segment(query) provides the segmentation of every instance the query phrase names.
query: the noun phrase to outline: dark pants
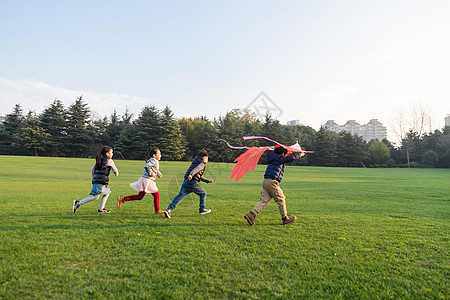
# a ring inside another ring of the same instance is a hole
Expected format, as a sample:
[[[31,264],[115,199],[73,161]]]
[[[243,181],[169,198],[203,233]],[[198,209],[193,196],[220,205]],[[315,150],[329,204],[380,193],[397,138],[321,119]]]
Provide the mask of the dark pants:
[[[199,209],[199,213],[203,211],[205,207],[206,197],[207,194],[203,187],[197,181],[193,180],[184,179],[184,180],[179,193],[172,201],[168,207],[168,209],[169,209],[173,210],[184,197],[191,193],[194,193],[200,197]]]

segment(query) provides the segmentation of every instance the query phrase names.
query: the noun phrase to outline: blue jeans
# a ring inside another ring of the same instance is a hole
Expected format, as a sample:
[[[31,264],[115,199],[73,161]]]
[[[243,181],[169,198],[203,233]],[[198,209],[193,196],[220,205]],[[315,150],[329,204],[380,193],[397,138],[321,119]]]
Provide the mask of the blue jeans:
[[[197,181],[193,180],[184,179],[184,180],[179,193],[172,201],[168,207],[168,209],[169,209],[173,210],[178,204],[182,199],[192,192],[196,194],[200,197],[199,209],[199,213],[203,211],[205,207],[206,197],[207,194],[203,187]]]

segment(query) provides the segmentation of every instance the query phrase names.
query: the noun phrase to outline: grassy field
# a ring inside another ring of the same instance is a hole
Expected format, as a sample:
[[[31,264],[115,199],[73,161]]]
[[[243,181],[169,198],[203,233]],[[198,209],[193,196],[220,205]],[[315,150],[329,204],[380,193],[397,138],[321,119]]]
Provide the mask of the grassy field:
[[[98,200],[81,206],[75,215],[71,211],[72,200],[87,197],[90,190],[90,169],[94,159],[45,158],[0,156],[0,298],[9,299],[34,298],[96,298],[123,299],[127,298],[178,299],[268,299],[285,298],[308,299],[450,299],[449,282],[450,169],[366,169],[301,167],[287,166],[282,186],[287,198],[288,213],[296,215],[300,220],[289,226],[282,226],[277,207],[274,201],[256,217],[257,226],[250,227],[243,217],[258,201],[265,166],[260,166],[237,183],[229,179],[232,164],[209,164],[205,176],[215,180],[214,184],[202,184],[208,192],[207,207],[213,211],[207,215],[198,215],[198,199],[195,195],[186,197],[172,214],[172,219],[154,215],[152,196],[146,196],[143,200],[125,203],[119,211],[116,207],[116,196],[134,193],[128,184],[140,178],[144,162],[115,160],[120,172],[120,177],[111,176],[110,185],[113,192],[105,208],[113,210],[110,214],[97,214]],[[165,177],[156,181],[161,193],[161,208],[165,209],[177,192],[189,162],[161,162],[160,168]]]

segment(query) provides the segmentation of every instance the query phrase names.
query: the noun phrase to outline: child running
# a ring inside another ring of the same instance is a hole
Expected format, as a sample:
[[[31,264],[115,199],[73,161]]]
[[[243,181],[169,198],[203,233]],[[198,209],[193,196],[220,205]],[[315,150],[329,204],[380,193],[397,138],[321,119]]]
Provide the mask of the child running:
[[[153,196],[155,214],[163,214],[163,212],[160,208],[159,201],[160,195],[157,187],[155,182],[156,176],[162,179],[162,175],[159,169],[159,162],[162,156],[161,151],[157,148],[150,148],[145,155],[145,159],[146,163],[144,167],[143,175],[140,177],[138,181],[130,184],[130,185],[135,191],[140,192],[136,195],[132,195],[124,197],[118,196],[117,207],[120,209],[124,202],[129,201],[135,200],[139,200],[143,199],[146,194],[151,193]]]
[[[207,214],[212,211],[209,209],[205,209],[206,196],[207,194],[203,187],[198,183],[201,181],[208,183],[213,183],[213,180],[207,179],[202,176],[205,171],[208,160],[208,155],[206,150],[202,149],[192,161],[190,166],[184,176],[184,180],[179,193],[172,201],[164,213],[167,218],[171,218],[171,213],[182,199],[192,192],[196,194],[200,197],[199,210],[199,214]]]
[[[285,163],[291,162],[303,155],[298,152],[296,152],[290,155],[286,156],[288,149],[281,147],[276,147],[273,152],[269,152],[267,158],[268,165],[264,177],[263,186],[260,197],[260,202],[248,213],[244,217],[250,225],[255,225],[255,215],[267,206],[272,198],[274,199],[278,206],[280,214],[282,218],[282,224],[287,225],[296,221],[297,217],[293,216],[289,217],[286,210],[285,196],[279,185],[283,178]]]
[[[81,200],[73,200],[73,205],[72,210],[74,214],[81,205],[96,200],[101,196],[102,197],[98,211],[98,213],[108,213],[111,211],[104,208],[107,200],[111,192],[110,188],[108,187],[110,170],[112,170],[116,177],[120,174],[112,159],[113,155],[113,149],[109,146],[104,146],[101,151],[96,157],[96,161],[94,165],[91,169],[92,179],[92,188],[90,194],[90,196]]]

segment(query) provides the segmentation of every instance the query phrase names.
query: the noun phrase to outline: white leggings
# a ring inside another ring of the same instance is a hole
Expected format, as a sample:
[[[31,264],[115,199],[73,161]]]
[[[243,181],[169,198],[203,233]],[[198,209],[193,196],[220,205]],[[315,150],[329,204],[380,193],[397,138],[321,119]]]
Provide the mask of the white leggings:
[[[99,210],[100,210],[104,209],[105,205],[110,194],[98,194],[100,195],[95,195],[87,197],[79,201],[79,204],[80,206],[86,203],[96,200],[101,196],[102,196],[102,198],[100,202]]]

